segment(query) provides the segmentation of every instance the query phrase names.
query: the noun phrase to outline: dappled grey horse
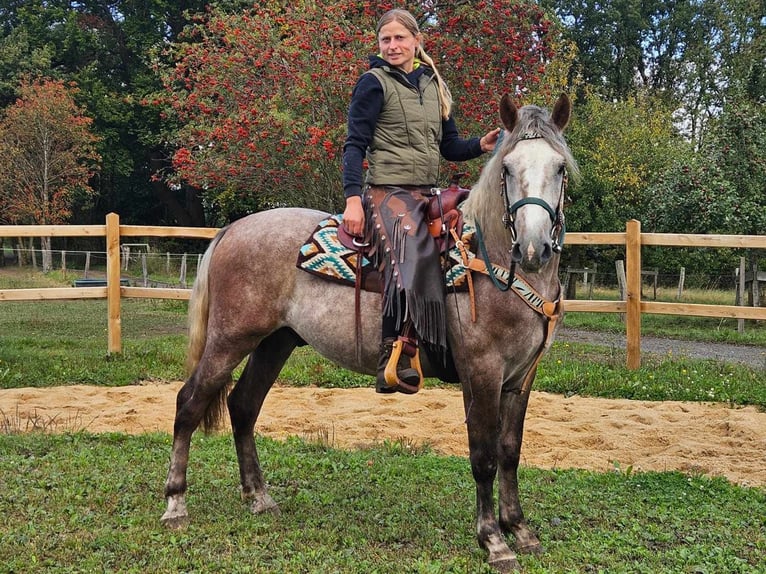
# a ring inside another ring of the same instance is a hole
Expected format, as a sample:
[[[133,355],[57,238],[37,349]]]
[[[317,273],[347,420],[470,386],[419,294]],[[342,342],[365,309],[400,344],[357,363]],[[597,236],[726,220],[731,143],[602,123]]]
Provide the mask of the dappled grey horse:
[[[500,101],[500,116],[505,129],[501,143],[462,207],[465,221],[475,226],[479,246],[468,267],[474,269],[471,292],[451,293],[447,300],[448,337],[464,398],[471,467],[477,490],[477,534],[480,545],[488,551],[488,562],[500,572],[519,568],[516,555],[506,543],[505,533],[513,533],[518,551],[540,552],[540,542],[525,520],[519,500],[517,476],[525,414],[539,359],[550,346],[561,312],[561,287],[558,274],[560,244],[563,234],[563,206],[567,173],[578,169],[562,136],[571,112],[570,100],[563,94],[550,112],[535,106],[516,107],[506,95]],[[167,509],[161,520],[169,527],[180,527],[189,521],[185,497],[191,436],[200,424],[213,428],[228,407],[240,470],[242,498],[250,502],[253,513],[276,510],[278,504],[269,496],[257,455],[253,430],[264,400],[282,367],[296,346],[308,344],[323,356],[348,369],[373,375],[376,371],[381,331],[381,294],[361,291],[361,332],[356,336],[355,289],[318,278],[295,267],[299,247],[328,214],[306,209],[277,209],[250,215],[224,228],[212,241],[203,258],[190,300],[189,378],[178,393],[171,461],[165,489]],[[246,358],[248,363],[229,394],[232,371]],[[499,477],[499,514],[494,511],[493,483]],[[424,357],[423,366],[425,376],[436,374]],[[476,317],[472,320],[472,298]]]

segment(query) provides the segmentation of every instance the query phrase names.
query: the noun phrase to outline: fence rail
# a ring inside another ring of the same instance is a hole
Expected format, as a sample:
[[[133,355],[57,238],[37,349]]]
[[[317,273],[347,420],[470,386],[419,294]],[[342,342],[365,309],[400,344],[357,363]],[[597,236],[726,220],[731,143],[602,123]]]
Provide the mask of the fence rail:
[[[766,308],[729,305],[688,304],[641,301],[641,246],[655,246],[737,248],[766,249],[766,235],[724,235],[641,233],[640,221],[632,220],[627,223],[625,232],[596,233],[582,232],[568,232],[566,239],[568,244],[624,245],[626,265],[626,301],[565,300],[565,307],[568,311],[620,313],[626,316],[627,368],[634,369],[640,368],[641,332],[641,315],[649,314],[689,315],[741,319],[766,320]],[[109,354],[121,352],[121,298],[189,299],[191,289],[153,288],[120,286],[121,237],[176,237],[210,239],[218,232],[216,228],[175,227],[120,225],[118,214],[111,213],[106,216],[106,225],[39,225],[0,226],[0,237],[31,237],[100,236],[105,238],[107,259],[107,287],[86,287],[0,290],[0,302],[5,301],[105,298],[108,302],[108,350]]]

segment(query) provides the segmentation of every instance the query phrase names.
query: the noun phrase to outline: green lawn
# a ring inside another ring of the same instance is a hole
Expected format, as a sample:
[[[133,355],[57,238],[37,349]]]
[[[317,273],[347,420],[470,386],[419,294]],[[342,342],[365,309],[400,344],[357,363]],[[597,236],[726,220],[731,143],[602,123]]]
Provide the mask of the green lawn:
[[[467,459],[438,456],[397,443],[347,453],[303,438],[280,442],[258,436],[261,461],[282,515],[252,516],[239,500],[236,458],[229,434],[194,436],[189,476],[192,525],[183,531],[166,531],[158,520],[164,509],[162,490],[169,457],[170,437],[162,434],[21,433],[10,423],[0,436],[0,573],[145,572],[368,573],[490,573],[474,537],[474,487]],[[525,573],[766,573],[766,488],[737,487],[722,479],[676,473],[635,472],[617,468],[610,473],[522,468],[520,480],[524,509],[547,550],[541,557],[522,556]],[[146,300],[123,300],[123,354],[106,355],[106,302],[97,300],[0,303],[0,388],[78,384],[121,386],[147,379],[174,380],[183,377],[186,303]],[[766,377],[763,370],[677,357],[648,357],[639,371],[626,370],[624,350],[558,342],[541,364],[534,388],[555,393],[656,400],[718,401],[766,407]],[[305,347],[296,351],[280,376],[283,384],[335,387],[372,386],[372,379],[336,367]],[[714,326],[705,319],[657,317],[645,322],[645,335],[660,330],[675,338],[692,333],[716,341],[724,330],[728,341],[764,346],[764,327],[750,324],[743,339],[730,324]],[[568,327],[620,330],[619,317],[580,313],[567,316]],[[0,289],[15,286],[0,269]],[[56,285],[55,277],[38,280]]]

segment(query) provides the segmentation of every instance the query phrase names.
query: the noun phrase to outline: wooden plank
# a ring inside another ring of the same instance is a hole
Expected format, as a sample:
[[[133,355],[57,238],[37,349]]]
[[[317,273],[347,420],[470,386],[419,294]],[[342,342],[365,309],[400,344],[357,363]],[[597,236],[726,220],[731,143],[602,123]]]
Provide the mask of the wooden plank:
[[[106,218],[107,287],[108,313],[108,354],[121,353],[121,312],[120,281],[120,235],[119,216],[114,213],[109,213]]]
[[[571,300],[565,299],[563,304],[566,312],[580,312],[625,313],[627,308],[626,302],[622,301],[581,300]]]
[[[81,288],[59,287],[60,288],[8,289],[0,290],[0,301],[25,301],[48,300],[85,299],[105,299],[107,295],[106,292],[106,287],[87,287]]]
[[[740,248],[761,248],[766,249],[766,235],[723,235],[689,234],[651,233],[643,233],[641,239],[642,245],[685,247],[715,247],[719,248],[723,247]],[[568,240],[569,234],[566,235]]]
[[[712,317],[742,319],[766,320],[766,307],[753,307],[729,305],[693,304],[686,304],[667,302],[643,302],[641,306],[641,312],[655,314],[682,315],[688,315]]]
[[[220,229],[215,228],[181,227],[147,226],[120,225],[120,235],[123,237],[133,236],[132,237],[156,236],[163,237],[181,237],[194,238],[213,239]]]
[[[0,226],[0,237],[58,237],[81,236],[105,236],[106,232],[106,225],[12,225],[10,226]]]
[[[626,242],[626,234],[621,232],[611,233],[600,233],[578,232],[567,232],[565,236],[565,246],[569,244],[575,245],[578,244],[592,244],[615,245],[624,245]]]
[[[191,289],[169,288],[155,288],[133,287],[121,287],[121,293],[124,297],[133,298],[149,298],[162,299],[185,300],[189,300],[191,293]]]

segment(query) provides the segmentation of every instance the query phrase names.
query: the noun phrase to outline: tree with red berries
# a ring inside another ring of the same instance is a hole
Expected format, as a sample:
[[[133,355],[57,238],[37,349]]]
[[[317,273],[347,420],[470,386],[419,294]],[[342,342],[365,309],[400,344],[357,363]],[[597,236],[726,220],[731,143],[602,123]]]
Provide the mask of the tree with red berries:
[[[165,74],[166,96],[163,102],[180,127],[174,137],[173,177],[203,189],[208,205],[223,219],[278,205],[302,205],[338,212],[342,205],[340,156],[346,133],[346,115],[352,87],[367,65],[367,57],[377,49],[374,27],[382,12],[393,6],[352,0],[341,0],[327,4],[303,0],[287,6],[259,5],[244,13],[229,14],[213,9],[190,30],[183,43],[176,44],[176,66]],[[483,133],[497,121],[497,103],[504,92],[522,98],[546,85],[546,68],[560,44],[557,29],[536,6],[489,0],[454,6],[424,6],[419,16],[427,50],[437,61],[455,97],[454,113],[465,134]],[[445,180],[450,167],[444,166]]]

